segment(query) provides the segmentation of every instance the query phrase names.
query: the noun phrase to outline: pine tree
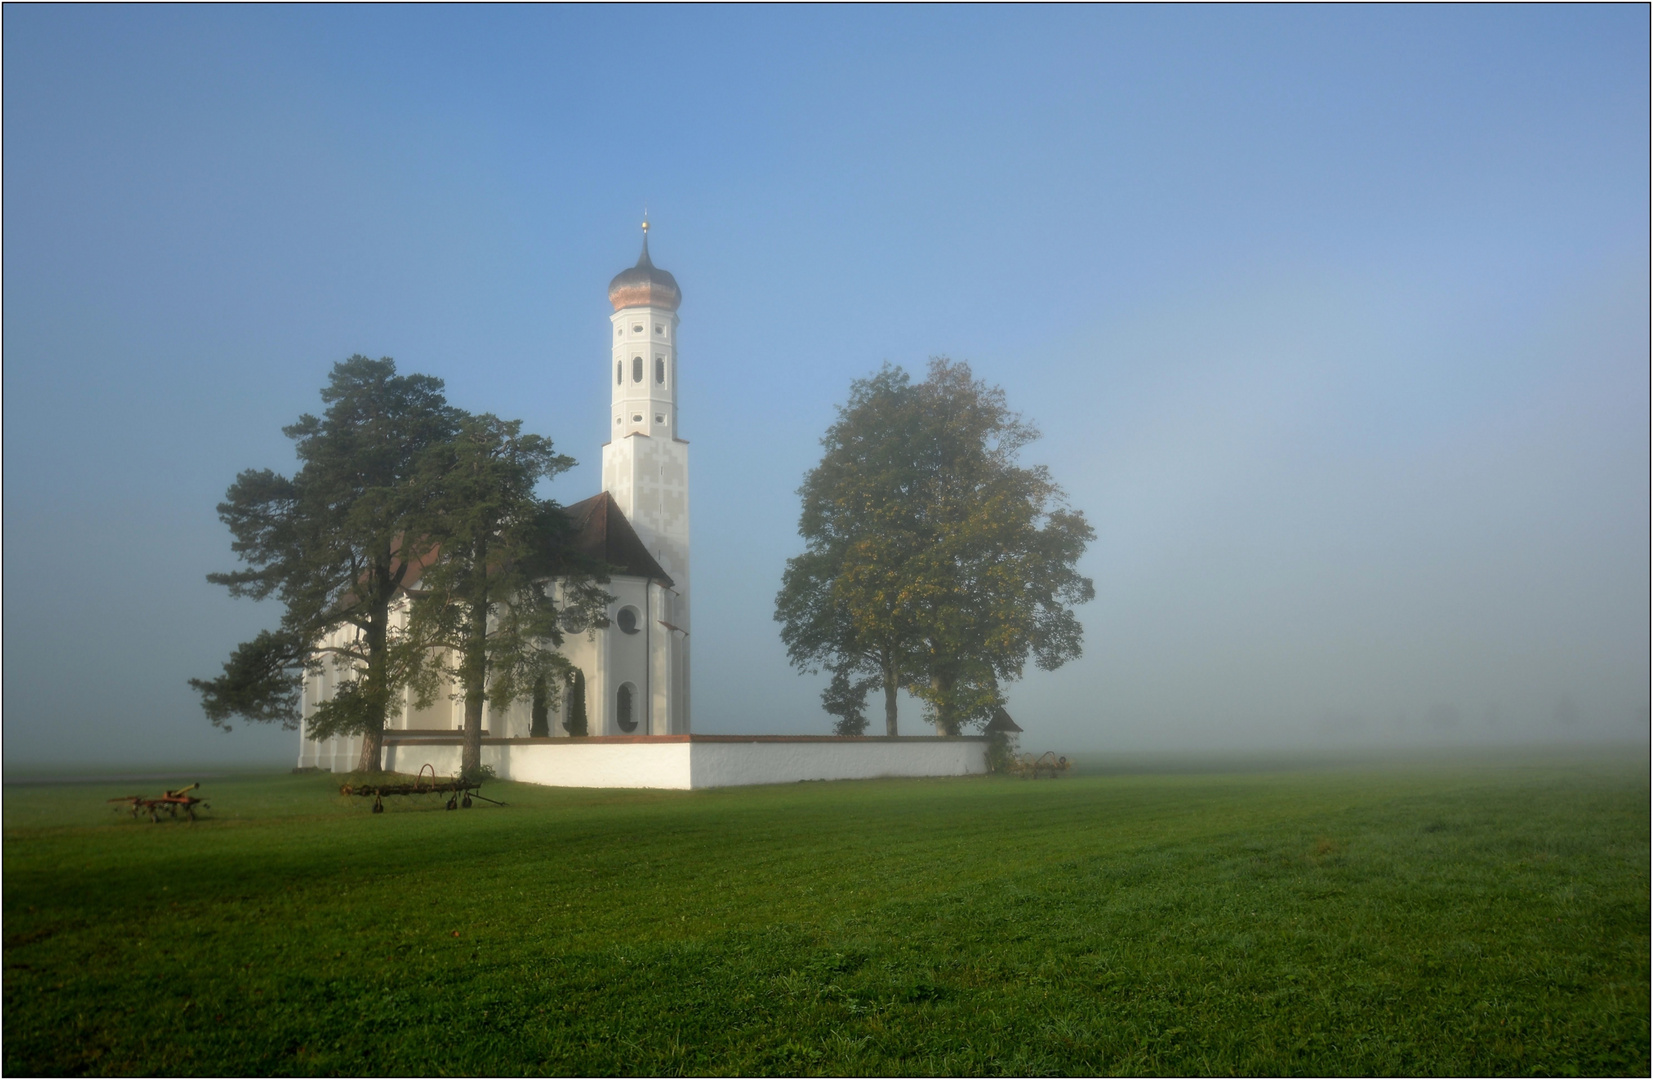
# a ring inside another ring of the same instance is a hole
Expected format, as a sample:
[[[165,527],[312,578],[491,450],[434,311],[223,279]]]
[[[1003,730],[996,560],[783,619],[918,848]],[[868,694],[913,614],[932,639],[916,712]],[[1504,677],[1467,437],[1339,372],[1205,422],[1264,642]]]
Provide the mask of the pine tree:
[[[279,627],[237,647],[218,678],[191,681],[211,722],[228,730],[231,716],[296,728],[301,720],[303,675],[332,664],[343,678],[332,697],[315,709],[306,732],[313,738],[355,733],[364,737],[359,769],[379,772],[385,719],[393,697],[417,675],[427,656],[396,624],[391,612],[409,569],[401,541],[426,529],[432,492],[423,466],[428,449],[453,437],[458,415],[444,400],[441,380],[422,375],[399,376],[390,358],[374,360],[358,355],[335,365],[321,396],[328,408],[320,418],[307,414],[283,431],[293,441],[301,469],[290,478],[265,469],[240,473],[217,512],[235,537],[232,548],[248,568],[207,577],[237,596],[280,599],[285,607]]]
[[[556,503],[536,497],[535,485],[573,466],[573,459],[555,452],[549,439],[521,433],[521,423],[487,414],[461,417],[455,436],[430,448],[425,465],[431,508],[419,543],[426,566],[412,594],[407,632],[436,655],[455,658],[451,668],[439,671],[455,683],[464,706],[462,773],[468,777],[480,772],[482,720],[486,701],[501,716],[517,698],[542,686],[548,694],[566,679],[570,663],[554,650],[563,642],[559,621],[567,614],[582,623],[600,619],[610,598],[597,584],[607,579],[603,567],[578,554],[572,546],[572,526]],[[439,680],[428,677],[417,686],[422,700],[440,691]]]

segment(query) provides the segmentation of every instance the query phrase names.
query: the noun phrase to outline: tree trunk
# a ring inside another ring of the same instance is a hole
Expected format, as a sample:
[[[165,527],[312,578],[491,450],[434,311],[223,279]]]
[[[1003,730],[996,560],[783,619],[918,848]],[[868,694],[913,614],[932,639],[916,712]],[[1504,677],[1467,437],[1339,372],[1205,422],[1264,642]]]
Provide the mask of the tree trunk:
[[[484,698],[480,692],[467,692],[465,699],[464,730],[464,741],[462,757],[462,775],[469,777],[475,775],[480,769],[480,757]]]
[[[890,738],[898,735],[897,716],[897,697],[899,686],[898,676],[893,665],[886,665],[883,670],[883,678],[885,702],[886,734]]]
[[[383,770],[383,754],[384,731],[382,721],[377,730],[369,730],[363,734],[363,743],[357,766],[357,772],[379,773]]]
[[[461,772],[464,777],[473,777],[479,772],[481,765],[480,757],[487,670],[487,619],[489,606],[486,597],[486,581],[473,583],[473,599],[469,606],[464,655],[460,665],[464,695],[464,728]],[[481,566],[488,552],[479,545],[476,565]]]
[[[383,771],[384,720],[388,705],[388,693],[386,689],[388,605],[369,619],[366,631],[368,650],[367,689],[372,714],[363,733],[363,744],[357,767],[358,772],[378,773]]]
[[[959,734],[958,712],[955,691],[956,680],[952,674],[945,672],[932,673],[932,683],[938,692],[935,698],[936,727],[938,736],[950,736]]]

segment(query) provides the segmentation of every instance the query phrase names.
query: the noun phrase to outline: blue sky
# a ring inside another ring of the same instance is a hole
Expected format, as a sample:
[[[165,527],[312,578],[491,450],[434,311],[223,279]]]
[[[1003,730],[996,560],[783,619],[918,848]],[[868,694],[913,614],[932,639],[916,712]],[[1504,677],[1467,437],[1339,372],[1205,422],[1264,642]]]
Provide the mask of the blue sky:
[[[795,490],[850,382],[887,360],[916,369],[933,353],[968,360],[1046,432],[1026,457],[1047,464],[1096,526],[1085,658],[1012,687],[1011,708],[1036,743],[1078,750],[1647,736],[1649,622],[1649,17],[1646,7],[329,8],[9,6],[4,13],[4,710],[7,762],[281,760],[294,749],[287,733],[209,730],[185,684],[277,615],[205,584],[204,573],[232,565],[213,507],[240,468],[292,465],[280,427],[310,409],[332,362],[359,351],[442,377],[457,405],[521,418],[581,461],[552,493],[567,502],[594,492],[606,423],[607,279],[635,259],[641,208],[654,217],[653,252],[682,284],[681,424],[692,445],[697,731],[824,731],[813,682],[788,670],[770,614],[783,560],[797,551]]]

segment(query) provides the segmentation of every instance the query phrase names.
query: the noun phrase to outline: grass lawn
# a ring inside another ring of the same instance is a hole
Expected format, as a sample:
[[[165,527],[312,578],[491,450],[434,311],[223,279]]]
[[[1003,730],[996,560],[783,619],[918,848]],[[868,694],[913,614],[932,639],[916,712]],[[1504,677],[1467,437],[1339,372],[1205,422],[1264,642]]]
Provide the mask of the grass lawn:
[[[499,783],[484,790],[510,805],[445,813],[437,800],[397,800],[383,816],[337,795],[333,776],[262,775],[209,780],[210,817],[195,825],[118,818],[102,800],[163,783],[4,788],[4,1069],[7,1074],[874,1073],[1649,1074],[1649,774],[1645,747],[1610,754],[1577,752],[1248,768],[1114,768],[1099,759],[1054,782],[994,778],[823,783],[685,793],[557,790]]]

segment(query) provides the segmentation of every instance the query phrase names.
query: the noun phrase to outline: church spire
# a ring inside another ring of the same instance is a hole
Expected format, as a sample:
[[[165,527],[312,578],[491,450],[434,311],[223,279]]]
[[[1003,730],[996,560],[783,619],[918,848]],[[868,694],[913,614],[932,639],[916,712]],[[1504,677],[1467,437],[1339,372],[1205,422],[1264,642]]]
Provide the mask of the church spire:
[[[601,733],[618,734],[622,717],[631,722],[639,700],[648,722],[636,734],[679,735],[689,733],[689,559],[688,444],[679,434],[677,344],[681,290],[671,273],[654,265],[648,243],[652,226],[645,208],[640,251],[635,265],[622,271],[610,282],[612,345],[607,376],[611,392],[609,438],[602,451],[603,488],[661,574],[672,579],[670,590],[659,579],[645,580],[630,596],[632,624],[615,614],[620,632],[609,637],[603,654],[612,666],[594,684],[605,703]],[[615,594],[629,587],[616,576]]]

